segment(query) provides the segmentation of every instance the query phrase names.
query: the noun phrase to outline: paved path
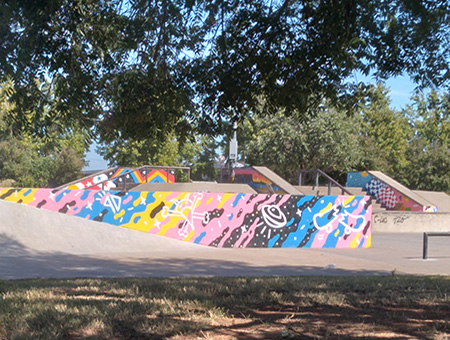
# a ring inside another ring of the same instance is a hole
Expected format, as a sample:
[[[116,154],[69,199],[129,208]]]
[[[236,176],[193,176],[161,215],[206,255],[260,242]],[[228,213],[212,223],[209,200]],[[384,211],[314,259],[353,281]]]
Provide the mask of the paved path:
[[[13,279],[43,277],[63,278],[80,277],[127,277],[208,276],[256,276],[287,275],[390,275],[394,272],[398,274],[429,275],[450,275],[450,238],[429,238],[429,260],[422,260],[422,233],[373,233],[372,249],[221,249],[205,247],[161,237],[45,211],[9,202],[0,202],[0,279]]]

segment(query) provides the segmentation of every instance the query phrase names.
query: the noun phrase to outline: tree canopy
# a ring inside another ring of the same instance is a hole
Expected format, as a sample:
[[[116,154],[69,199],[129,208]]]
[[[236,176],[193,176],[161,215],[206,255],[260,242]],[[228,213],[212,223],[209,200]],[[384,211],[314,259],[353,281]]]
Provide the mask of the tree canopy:
[[[305,114],[325,99],[347,106],[353,104],[352,98],[362,87],[351,78],[355,71],[382,79],[404,73],[408,74],[421,86],[448,86],[450,77],[449,2],[441,0],[356,0],[349,1],[281,0],[262,1],[258,0],[78,0],[0,1],[0,77],[11,76],[14,81],[14,114],[7,117],[14,122],[14,131],[28,130],[45,134],[45,124],[53,120],[70,125],[76,122],[90,131],[97,131],[108,139],[154,136],[158,138],[174,131],[179,135],[186,136],[195,128],[213,134],[221,130],[224,120],[234,120],[251,115],[263,97],[268,107]],[[43,109],[49,102],[36,81],[49,80],[53,93],[51,100],[52,111]]]
[[[54,121],[50,124],[45,126],[46,132],[44,138],[25,131],[13,134],[14,127],[4,118],[9,114],[14,115],[14,105],[9,102],[9,98],[15,95],[11,80],[0,85],[0,186],[18,186],[27,187],[38,186],[42,187],[51,186],[57,186],[70,181],[81,176],[81,169],[85,164],[83,157],[86,151],[86,134],[74,126],[67,128],[61,127],[58,121]],[[28,111],[23,118],[23,122],[37,115],[35,111]],[[41,88],[46,97],[51,97],[44,84]],[[43,108],[45,113],[50,109],[47,105]]]

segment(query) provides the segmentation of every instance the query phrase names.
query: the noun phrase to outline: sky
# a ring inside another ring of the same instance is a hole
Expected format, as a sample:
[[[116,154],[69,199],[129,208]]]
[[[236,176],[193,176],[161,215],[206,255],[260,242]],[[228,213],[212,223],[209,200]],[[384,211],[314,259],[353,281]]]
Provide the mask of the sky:
[[[400,77],[392,78],[386,81],[386,85],[390,90],[389,95],[391,99],[391,107],[395,109],[399,110],[405,107],[410,102],[410,98],[413,94],[416,85],[412,82],[408,76],[398,76]],[[86,156],[86,160],[90,163],[82,170],[102,170],[108,167],[107,163],[100,155],[95,152],[96,145],[92,145],[90,150]],[[368,78],[364,79],[362,76],[357,79],[358,81],[369,80]]]

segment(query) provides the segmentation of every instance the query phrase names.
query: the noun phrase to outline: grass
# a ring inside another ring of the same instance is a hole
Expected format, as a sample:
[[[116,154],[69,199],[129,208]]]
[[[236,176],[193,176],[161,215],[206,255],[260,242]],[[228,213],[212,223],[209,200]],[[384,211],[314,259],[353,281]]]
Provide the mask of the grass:
[[[0,339],[228,339],[425,339],[450,339],[450,277],[423,277],[393,276],[389,277],[279,277],[257,278],[177,278],[159,279],[155,278],[81,279],[59,280],[39,279],[11,281],[0,281]]]

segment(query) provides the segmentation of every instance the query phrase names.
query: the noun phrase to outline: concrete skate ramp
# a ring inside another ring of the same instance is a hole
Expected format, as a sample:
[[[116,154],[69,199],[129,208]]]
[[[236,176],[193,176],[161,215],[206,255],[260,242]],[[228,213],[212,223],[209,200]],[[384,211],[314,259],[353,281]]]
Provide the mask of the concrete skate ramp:
[[[420,190],[414,190],[412,191],[425,199],[438,208],[438,212],[446,213],[450,213],[450,196],[448,195],[444,192],[424,191]]]
[[[388,185],[404,195],[408,197],[417,203],[423,206],[429,206],[433,205],[433,204],[423,197],[400,183],[396,181],[390,177],[379,171],[368,171],[368,173],[377,178]]]
[[[288,194],[293,195],[303,195],[303,193],[301,192],[281,177],[268,168],[267,167],[259,166],[253,166],[253,169],[257,171],[262,175],[272,182],[273,184],[277,186]]]
[[[258,193],[249,186],[250,185],[244,184],[236,184],[214,183],[200,182],[198,183],[145,183],[137,186],[132,189],[134,191],[144,191],[157,192],[161,191],[178,192],[202,192],[225,193],[249,193],[254,194]]]
[[[422,234],[375,234],[373,247],[368,249],[260,249],[255,248],[237,249],[211,248],[157,236],[39,209],[15,203],[0,201],[0,279],[18,279],[42,277],[61,278],[90,277],[131,277],[221,276],[323,275],[391,275],[393,268],[398,274],[421,275],[450,275],[450,256],[448,252],[448,240],[436,238],[430,241],[429,260],[425,261],[421,259]]]
[[[160,236],[148,234],[142,232],[103,223],[96,222],[68,215],[47,211],[24,205],[0,200],[0,257],[11,256],[20,249],[25,249],[29,252],[43,252],[77,254],[113,254],[135,252],[167,252],[173,249],[184,250],[197,249],[201,246]]]

